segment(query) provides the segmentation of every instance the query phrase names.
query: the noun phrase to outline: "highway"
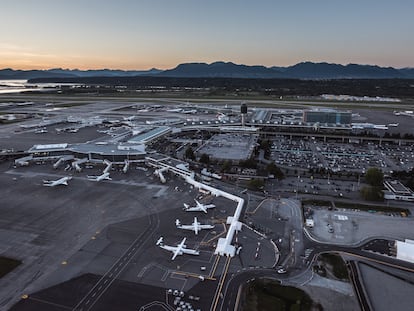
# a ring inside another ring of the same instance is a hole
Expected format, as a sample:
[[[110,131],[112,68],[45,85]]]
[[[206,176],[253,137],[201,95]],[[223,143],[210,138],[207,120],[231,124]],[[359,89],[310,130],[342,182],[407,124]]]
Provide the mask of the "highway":
[[[159,222],[158,213],[153,213],[148,216],[149,220],[149,224],[145,230],[136,238],[128,248],[111,267],[99,280],[93,287],[77,304],[72,310],[75,311],[86,311],[91,309],[105,292],[106,292],[111,285],[127,266],[137,253],[141,251],[144,245],[152,235],[152,233],[159,227]]]

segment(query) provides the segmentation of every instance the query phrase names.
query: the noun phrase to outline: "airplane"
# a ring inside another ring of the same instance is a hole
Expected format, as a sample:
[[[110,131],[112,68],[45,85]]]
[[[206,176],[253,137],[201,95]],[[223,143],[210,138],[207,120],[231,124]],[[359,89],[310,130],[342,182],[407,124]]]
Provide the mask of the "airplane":
[[[70,176],[68,177],[63,177],[57,180],[43,180],[43,186],[53,187],[59,185],[63,185],[67,186],[68,185],[68,181],[72,179],[72,177]]]
[[[197,221],[197,217],[194,217],[194,222],[190,225],[182,225],[179,220],[180,219],[176,219],[176,227],[180,229],[190,230],[194,231],[196,235],[197,235],[200,230],[207,229],[213,229],[214,227],[213,225],[199,224],[201,223]]]
[[[182,238],[184,239],[176,246],[163,245],[163,237],[160,237],[156,243],[157,246],[173,253],[172,260],[173,260],[179,255],[187,254],[194,255],[199,255],[199,251],[191,249],[187,249],[185,244],[186,238]]]
[[[110,174],[107,172],[108,173],[104,173],[101,175],[97,176],[87,175],[87,178],[91,180],[97,181],[98,182],[104,180],[112,180],[112,178],[110,178]]]
[[[193,109],[189,110],[183,110],[182,113],[185,114],[193,114],[197,113],[197,110],[196,109]]]
[[[177,113],[182,111],[182,108],[174,108],[172,109],[167,109],[166,112],[177,112]]]
[[[184,203],[184,210],[189,212],[192,211],[202,211],[205,213],[207,213],[207,210],[211,208],[213,208],[216,206],[213,204],[208,204],[206,205],[201,203],[196,200],[195,201],[197,205],[192,207],[191,208],[188,204]]]

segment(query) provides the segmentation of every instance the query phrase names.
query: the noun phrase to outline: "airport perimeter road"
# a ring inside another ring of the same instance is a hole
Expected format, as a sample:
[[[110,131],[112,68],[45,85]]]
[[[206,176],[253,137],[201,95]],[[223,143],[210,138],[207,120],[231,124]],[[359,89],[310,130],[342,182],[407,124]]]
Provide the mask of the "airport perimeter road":
[[[122,272],[137,253],[137,252],[142,251],[142,248],[145,243],[151,236],[155,229],[157,229],[159,225],[158,213],[153,213],[148,216],[149,220],[149,224],[142,234],[137,237],[130,246],[124,253],[112,266],[101,278],[94,286],[81,300],[73,309],[75,311],[83,311],[90,310],[94,305]]]
[[[308,256],[307,266],[301,270],[288,270],[286,274],[279,274],[273,269],[258,268],[260,269],[251,268],[232,275],[225,283],[222,290],[223,296],[220,306],[220,311],[229,310],[233,311],[240,299],[241,291],[239,290],[242,285],[258,279],[263,278],[278,280],[294,281],[299,276],[305,274],[311,266],[310,264],[315,260],[320,253],[339,253],[343,255],[349,256],[355,260],[372,262],[394,268],[400,269],[405,271],[414,272],[414,265],[410,263],[401,261],[385,256],[361,250],[362,245],[358,247],[344,247],[336,245],[320,244],[313,242],[315,244],[312,246],[313,252]],[[364,302],[365,297],[362,297]]]

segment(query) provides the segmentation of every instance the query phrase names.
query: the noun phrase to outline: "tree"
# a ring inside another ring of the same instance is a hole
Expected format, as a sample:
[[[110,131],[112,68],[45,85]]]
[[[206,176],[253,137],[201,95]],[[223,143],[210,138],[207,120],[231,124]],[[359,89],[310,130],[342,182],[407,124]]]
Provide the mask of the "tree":
[[[199,162],[204,163],[204,164],[208,165],[210,164],[210,160],[209,155],[208,155],[204,153],[200,156],[200,158]]]
[[[365,177],[366,182],[372,186],[377,187],[382,187],[383,183],[384,176],[382,171],[380,169],[372,167],[367,170]]]
[[[269,163],[267,167],[267,172],[270,174],[274,175],[275,178],[279,179],[283,179],[284,177],[284,175],[280,168],[275,165],[274,163]]]
[[[381,187],[365,186],[360,191],[362,196],[365,200],[374,201],[383,201],[384,197],[384,195]]]
[[[271,141],[266,139],[267,140],[261,140],[260,143],[260,149],[263,149],[264,151],[264,157],[267,158],[269,157],[271,153],[271,149],[272,143]]]
[[[253,179],[248,182],[248,187],[254,190],[261,190],[264,186],[264,181],[259,179]]]
[[[257,163],[255,159],[253,158],[249,158],[249,159],[242,161],[239,162],[239,166],[243,168],[253,168],[253,169],[257,168]]]
[[[227,160],[225,161],[224,161],[221,167],[221,172],[229,172],[231,168],[231,163]]]
[[[193,149],[192,150],[191,146],[188,146],[188,147],[185,152],[185,158],[192,159],[190,160],[195,160],[195,157]]]

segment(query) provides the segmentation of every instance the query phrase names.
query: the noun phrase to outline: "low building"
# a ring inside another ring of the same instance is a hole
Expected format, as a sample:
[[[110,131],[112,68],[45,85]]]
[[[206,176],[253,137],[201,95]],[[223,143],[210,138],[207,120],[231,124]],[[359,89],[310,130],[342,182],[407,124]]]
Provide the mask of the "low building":
[[[396,180],[392,180],[394,181],[385,181],[384,183],[384,187],[388,190],[384,191],[384,198],[388,200],[393,200],[410,201],[414,201],[414,193],[412,190],[405,186],[400,182]]]
[[[405,239],[405,241],[396,241],[395,245],[396,247],[396,257],[397,259],[409,262],[414,263],[414,242],[413,240]]]
[[[329,109],[320,109],[316,110],[305,110],[303,113],[303,122],[307,123],[334,124],[351,124],[352,118],[352,113],[349,111],[340,111]]]
[[[235,163],[249,159],[251,156],[257,143],[258,135],[254,134],[228,133],[223,134],[217,134],[213,136],[201,146],[196,151],[198,158],[203,154],[207,154],[210,158],[215,160],[222,161],[229,160]]]

